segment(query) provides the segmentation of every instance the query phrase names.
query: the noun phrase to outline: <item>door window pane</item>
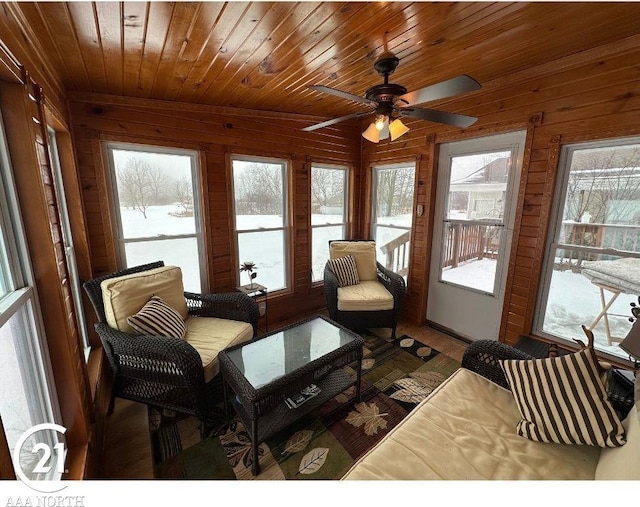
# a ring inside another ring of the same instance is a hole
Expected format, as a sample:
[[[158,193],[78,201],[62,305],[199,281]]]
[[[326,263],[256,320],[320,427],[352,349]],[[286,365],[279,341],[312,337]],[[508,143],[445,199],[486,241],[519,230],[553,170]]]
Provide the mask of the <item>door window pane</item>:
[[[324,274],[324,268],[328,258],[328,244],[330,240],[345,239],[347,216],[347,169],[342,167],[314,166],[311,171],[311,200],[312,250],[312,282],[322,281]]]
[[[474,223],[454,222],[456,223],[445,223],[441,280],[447,282],[488,293],[493,293],[495,284],[497,261],[503,229],[499,227]]]
[[[555,214],[556,221],[549,241],[544,282],[544,290],[537,314],[537,331],[552,338],[571,341],[575,338],[585,339],[581,324],[593,330],[596,348],[602,352],[626,359],[628,355],[617,346],[630,330],[631,303],[637,304],[640,291],[640,143],[631,141],[564,146],[560,197]]]
[[[282,161],[253,160],[236,158],[232,160],[236,238],[239,264],[250,261],[255,263],[257,276],[253,281],[267,287],[270,292],[288,288],[288,250],[287,181],[287,164]],[[246,275],[238,270],[238,279],[241,286],[251,283]]]
[[[450,164],[449,181],[443,228],[440,281],[491,294],[496,293],[497,269],[503,236],[505,207],[512,156],[510,149],[492,152],[480,153],[451,157]]]
[[[178,265],[182,270],[185,290],[198,293],[202,291],[203,258],[197,185],[198,179],[195,153],[187,150],[157,148],[133,145],[114,145],[108,146],[115,181],[121,250],[127,267],[162,260],[167,265]]]
[[[374,168],[374,214],[373,235],[376,242],[378,262],[407,279],[409,263],[410,243],[412,225],[415,176],[415,163],[409,165],[381,167]]]

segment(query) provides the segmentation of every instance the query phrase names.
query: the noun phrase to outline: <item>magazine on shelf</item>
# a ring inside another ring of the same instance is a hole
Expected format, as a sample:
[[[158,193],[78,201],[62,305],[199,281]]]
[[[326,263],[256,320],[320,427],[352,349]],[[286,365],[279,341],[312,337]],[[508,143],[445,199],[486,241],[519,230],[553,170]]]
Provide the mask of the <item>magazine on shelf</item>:
[[[290,409],[297,408],[308,400],[318,395],[322,391],[315,384],[311,384],[299,392],[285,399],[285,402]]]

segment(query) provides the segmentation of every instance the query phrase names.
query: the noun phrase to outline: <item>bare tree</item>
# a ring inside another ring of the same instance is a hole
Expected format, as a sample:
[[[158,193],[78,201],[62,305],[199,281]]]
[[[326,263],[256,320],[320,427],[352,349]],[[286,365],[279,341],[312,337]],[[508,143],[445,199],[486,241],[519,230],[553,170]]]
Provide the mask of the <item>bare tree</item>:
[[[378,171],[377,192],[377,202],[378,216],[394,216],[410,212],[412,206],[415,175],[415,170],[411,167],[406,168],[392,169],[385,169]]]
[[[283,215],[283,194],[284,190],[283,173],[281,166],[272,164],[253,163],[236,171],[234,175],[234,181],[236,204],[236,213],[245,215],[260,214]]]
[[[184,176],[178,180],[174,180],[174,192],[175,198],[181,210],[177,215],[184,217],[189,216],[193,216],[194,208],[193,195],[193,191],[190,179]]]
[[[575,153],[568,180],[564,219],[580,222],[585,215],[589,215],[592,223],[617,223],[629,220],[631,214],[637,210],[636,203],[640,194],[640,148],[638,145],[624,148],[584,150]]]
[[[345,179],[345,170],[331,169],[317,167],[313,167],[312,172],[311,183],[312,213],[321,213],[321,210],[330,207],[342,208],[344,201]]]
[[[146,220],[147,216],[147,210],[149,206],[160,203],[163,192],[167,185],[168,179],[166,175],[157,167],[153,167],[148,163],[141,159],[133,157],[128,160],[125,167],[118,171],[118,191],[120,199],[123,204],[141,212]]]

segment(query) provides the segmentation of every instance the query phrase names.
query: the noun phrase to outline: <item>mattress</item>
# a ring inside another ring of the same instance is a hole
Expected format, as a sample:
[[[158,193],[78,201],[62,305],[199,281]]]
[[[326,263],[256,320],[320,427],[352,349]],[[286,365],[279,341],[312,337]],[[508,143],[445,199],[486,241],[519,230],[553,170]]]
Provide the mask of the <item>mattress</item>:
[[[632,259],[629,258],[610,261],[587,261],[583,262],[583,267],[582,274],[595,284],[607,286],[624,293],[633,294],[640,294],[640,259]]]

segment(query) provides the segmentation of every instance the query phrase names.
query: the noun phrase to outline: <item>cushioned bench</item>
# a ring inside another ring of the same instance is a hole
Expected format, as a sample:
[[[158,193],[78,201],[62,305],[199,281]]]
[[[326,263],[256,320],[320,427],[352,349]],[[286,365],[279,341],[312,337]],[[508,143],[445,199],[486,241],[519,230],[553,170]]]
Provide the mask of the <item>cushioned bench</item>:
[[[537,442],[518,435],[515,431],[521,416],[511,391],[495,383],[478,373],[463,366],[442,384],[346,473],[344,480],[431,480],[436,479],[461,480],[537,480],[640,479],[640,428],[638,411],[633,407],[624,422],[627,442],[622,447],[604,448],[595,446]],[[493,352],[480,353],[476,347],[471,352],[477,360],[478,368],[499,376],[498,370],[489,368],[490,363],[495,367],[498,359]],[[472,366],[474,361],[463,361],[463,365]]]

